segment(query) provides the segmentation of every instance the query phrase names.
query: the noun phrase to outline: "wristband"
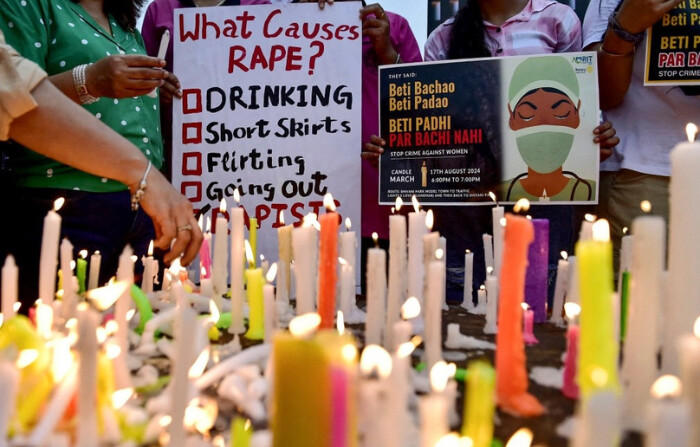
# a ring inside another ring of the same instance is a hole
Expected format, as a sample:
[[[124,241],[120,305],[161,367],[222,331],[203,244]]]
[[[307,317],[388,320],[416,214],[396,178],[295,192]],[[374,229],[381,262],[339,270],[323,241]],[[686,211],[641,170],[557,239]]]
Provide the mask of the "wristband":
[[[614,12],[614,13],[610,15],[608,22],[609,28],[621,39],[627,42],[632,43],[635,45],[639,44],[643,39],[645,34],[645,30],[639,33],[633,34],[622,28],[616,18],[618,12]]]
[[[152,166],[151,161],[148,161],[147,167],[137,189],[131,196],[131,207],[133,211],[137,211],[139,207],[139,203],[145,194],[147,186],[147,178],[149,173]]]
[[[78,95],[79,100],[81,104],[91,104],[98,101],[99,99],[89,94],[86,84],[86,77],[85,72],[88,64],[82,64],[74,67],[72,71],[72,75],[74,86]]]

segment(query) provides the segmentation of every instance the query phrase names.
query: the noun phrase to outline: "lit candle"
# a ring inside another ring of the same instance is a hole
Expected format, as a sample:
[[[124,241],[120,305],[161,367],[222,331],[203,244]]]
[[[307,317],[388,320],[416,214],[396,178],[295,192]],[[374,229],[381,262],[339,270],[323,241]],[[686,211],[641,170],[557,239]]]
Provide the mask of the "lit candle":
[[[547,322],[548,280],[549,254],[549,221],[546,219],[532,219],[535,234],[534,241],[530,244],[528,254],[528,263],[525,288],[525,300],[534,314],[534,322],[539,323]]]
[[[234,190],[234,199],[237,205],[230,208],[229,212],[231,220],[231,227],[230,242],[231,248],[230,271],[231,295],[231,316],[232,320],[230,329],[233,333],[240,334],[245,332],[244,315],[244,297],[245,293],[244,282],[244,265],[246,257],[244,238],[244,226],[245,212],[244,208],[240,206],[240,195],[238,189]]]
[[[340,222],[339,216],[335,211],[335,204],[331,193],[325,195],[324,200],[324,205],[326,209],[326,213],[320,216],[319,220],[321,225],[319,251],[318,279],[319,283],[319,313],[321,317],[321,328],[328,329],[334,327],[334,319],[336,308],[336,302],[335,304],[338,271],[337,263],[338,255],[338,230]]]
[[[356,287],[356,278],[355,274],[357,271],[356,255],[357,245],[357,239],[355,231],[351,231],[352,225],[350,218],[346,218],[344,222],[346,228],[345,232],[340,233],[340,254],[339,256],[345,260],[352,270],[353,274],[352,280],[353,294],[353,298],[354,298]]]
[[[484,252],[484,258],[485,268],[491,267],[492,268],[494,267],[493,236],[487,234],[483,234],[482,236]]]
[[[669,267],[669,298],[665,304],[667,310],[663,342],[663,371],[677,375],[679,371],[679,355],[676,344],[679,337],[692,332],[695,319],[700,313],[700,289],[697,283],[697,274],[700,270],[700,240],[697,236],[697,230],[700,225],[700,203],[696,196],[697,173],[700,166],[700,142],[695,141],[697,126],[690,124],[686,127],[688,141],[676,145],[671,152],[671,176],[673,180],[669,188]]]
[[[486,287],[486,321],[484,329],[484,334],[496,334],[498,331],[497,319],[498,305],[498,278],[493,274],[493,270],[490,266],[487,270]]]
[[[147,256],[145,257],[142,256],[143,271],[143,275],[141,287],[142,291],[147,294],[153,292],[153,279],[155,275],[155,272],[153,272],[153,265],[154,261],[153,256],[153,241],[151,241],[148,248]]]
[[[492,442],[494,426],[495,394],[495,372],[492,366],[485,360],[470,361],[467,372],[466,387],[464,402],[464,415],[461,433],[473,440],[473,447],[490,447]]]
[[[304,218],[303,226],[292,229],[292,242],[294,257],[294,269],[296,280],[296,313],[299,315],[315,311],[316,291],[316,275],[315,275],[317,264],[317,234],[313,224],[316,220],[316,216],[312,213]]]
[[[54,203],[53,209],[48,212],[44,220],[40,258],[39,281],[39,298],[44,304],[48,305],[54,301],[55,297],[56,270],[58,259],[59,240],[61,223],[61,216],[56,212],[60,209],[64,202],[64,198],[59,198]]]
[[[93,289],[99,287],[99,276],[101,264],[101,255],[98,249],[90,256],[90,261],[88,281],[88,289]]]
[[[273,263],[266,275],[266,282],[263,288],[263,305],[264,327],[264,340],[267,342],[272,342],[272,337],[277,327],[276,309],[275,300],[275,288],[273,284],[278,270],[277,263]]]
[[[497,371],[497,397],[499,406],[504,410],[522,416],[536,416],[544,413],[544,408],[535,397],[528,393],[528,380],[522,330],[522,305],[524,294],[528,247],[534,239],[534,230],[531,221],[523,217],[507,214],[506,219],[502,272],[500,280],[500,299],[498,317],[499,330],[496,339],[497,346],[495,359]]]
[[[0,297],[2,301],[2,313],[5,320],[12,318],[15,314],[14,306],[18,298],[18,270],[13,255],[8,255],[2,268],[2,293]]]
[[[606,220],[600,219],[593,226],[593,239],[580,241],[576,245],[578,276],[586,281],[580,281],[581,309],[580,325],[581,331],[579,361],[579,385],[583,398],[587,398],[594,387],[591,371],[596,368],[603,370],[607,376],[606,385],[616,390],[618,386],[618,342],[615,338],[612,310],[613,285],[612,262],[612,245],[609,239],[609,227]]]
[[[15,365],[5,360],[0,360],[0,396],[3,396],[0,400],[0,445],[8,445],[6,437],[10,425],[10,421],[14,413],[16,405],[16,398],[19,380],[19,372]]]
[[[60,243],[60,268],[61,280],[59,285],[63,290],[61,314],[66,320],[76,316],[76,309],[78,302],[78,297],[73,278],[73,272],[72,265],[76,263],[73,262],[73,246],[66,237]]]
[[[211,237],[210,228],[211,222],[209,217],[207,217],[207,228],[203,228],[203,216],[200,216],[198,223],[201,231],[203,232],[203,241],[199,251],[200,271],[200,281],[204,278],[211,278],[211,249],[210,245],[211,241]]]
[[[523,309],[523,339],[526,345],[533,345],[538,343],[538,341],[534,334],[533,329],[534,317],[534,313],[527,303],[522,303],[521,305]]]
[[[225,198],[221,200],[218,214],[215,221],[213,267],[214,302],[221,311],[223,297],[228,290],[227,281],[228,246],[227,242],[228,234],[228,223],[225,214],[227,210]]]
[[[684,446],[692,446],[689,442],[691,425],[696,425],[698,421],[691,421],[689,404],[680,398],[681,392],[681,382],[676,376],[665,375],[656,380],[651,389],[652,400],[647,404],[646,425],[646,438],[645,447]]]
[[[489,195],[496,204],[492,209],[492,221],[493,243],[493,259],[494,276],[499,277],[501,270],[503,250],[503,236],[504,228],[503,224],[504,212],[504,207],[498,205],[495,194],[489,191]]]
[[[99,315],[84,304],[78,309],[78,341],[77,348],[79,355],[79,361],[78,374],[80,386],[78,388],[78,418],[80,422],[77,426],[77,439],[76,446],[81,447],[93,447],[99,443],[97,414],[95,410],[98,382],[97,378],[98,350],[98,344],[96,333],[99,322]]]
[[[119,258],[117,274],[117,280],[130,284],[115,304],[115,310],[114,319],[117,324],[117,330],[115,338],[120,349],[118,354],[113,361],[114,367],[115,383],[116,389],[123,389],[131,387],[131,379],[129,369],[127,363],[127,356],[129,351],[127,314],[130,308],[131,301],[130,290],[134,280],[132,254],[134,253],[128,244],[122,252]]]
[[[74,398],[77,386],[77,365],[71,365],[72,361],[70,353],[64,360],[68,365],[68,371],[65,377],[61,377],[49,401],[44,410],[41,418],[38,423],[34,426],[27,440],[27,445],[45,445],[45,440],[49,437],[71,403]]]
[[[263,285],[264,281],[263,277],[262,268],[254,268],[252,248],[246,240],[245,248],[247,257],[249,264],[249,268],[245,270],[246,288],[246,294],[249,306],[249,328],[244,337],[253,340],[262,340],[264,337],[264,320]]]
[[[468,248],[465,252],[465,259],[463,291],[463,300],[461,306],[467,310],[471,310],[474,308],[473,297],[473,263],[474,255]]]
[[[486,289],[484,284],[482,284],[477,291],[477,301],[476,305],[472,311],[472,313],[479,315],[485,315],[486,311],[487,301]],[[491,268],[493,267],[488,267]]]
[[[391,384],[387,390],[388,407],[387,412],[387,423],[390,428],[387,432],[384,445],[387,447],[399,447],[410,444],[412,424],[408,401],[414,394],[411,384],[411,355],[415,348],[415,344],[408,342],[402,342],[391,356],[392,362],[392,368],[389,380]]]
[[[425,304],[425,343],[426,365],[429,370],[439,361],[442,359],[442,304],[445,300],[446,274],[446,269],[445,264],[442,260],[444,254],[440,248],[434,252],[434,258],[427,266],[427,290]]]
[[[552,311],[549,322],[561,327],[563,324],[563,318],[564,304],[569,275],[569,268],[568,255],[566,251],[561,252],[562,259],[558,260],[557,274],[554,295]]]
[[[630,285],[630,296],[627,325],[628,336],[624,344],[623,361],[620,374],[623,386],[622,401],[622,428],[641,432],[645,426],[645,411],[650,397],[648,392],[657,376],[657,360],[658,342],[661,333],[659,315],[662,311],[662,295],[661,276],[664,269],[666,229],[664,219],[660,216],[644,215],[633,220],[634,248],[632,254],[632,274],[634,278]]]
[[[623,227],[623,233],[625,235],[621,238],[620,259],[619,267],[618,284],[618,291],[622,292],[621,291],[622,284],[622,276],[625,272],[629,272],[631,266],[633,245],[634,245],[634,236],[627,234],[627,227]]]
[[[427,272],[428,266],[435,258],[435,253],[439,246],[440,236],[438,232],[433,232],[432,230],[434,222],[434,215],[432,210],[428,210],[426,215],[425,224],[428,232],[423,235],[423,267],[426,274],[424,284],[424,289],[421,295],[423,305],[425,302],[427,291],[427,282],[429,278],[429,274]]]
[[[392,347],[396,346],[393,340],[393,335],[392,330],[393,326],[400,318],[400,308],[401,304],[405,299],[407,292],[407,248],[406,244],[407,240],[407,231],[406,220],[404,216],[399,214],[392,214],[389,218],[389,237],[390,241],[389,250],[389,271],[387,305],[386,324],[384,333],[385,337],[386,346]],[[401,197],[397,197],[394,209],[398,212],[402,205]]]
[[[79,252],[79,256],[76,262],[76,275],[78,283],[78,293],[83,294],[86,290],[86,285],[87,263],[86,259],[88,254],[87,250],[82,250]]]
[[[339,262],[341,267],[340,284],[340,301],[339,306],[344,315],[350,315],[353,311],[353,305],[355,298],[355,285],[354,273],[350,265],[343,258],[339,258]]]
[[[388,382],[393,366],[391,355],[380,346],[373,344],[365,345],[360,361],[360,369],[364,377],[360,386],[360,402],[364,445],[371,446],[384,446],[391,430],[396,428],[388,426],[389,419],[389,412],[388,390],[390,386]]]
[[[408,214],[408,270],[411,274],[408,277],[408,282],[407,286],[408,296],[414,296],[421,302],[423,301],[424,283],[425,272],[423,261],[423,235],[427,233],[427,228],[425,224],[426,217],[426,213],[421,210],[417,200],[414,195],[412,199],[414,211]]]
[[[566,292],[566,302],[572,302],[580,304],[580,297],[579,276],[576,256],[568,256],[569,267],[569,271],[568,282]]]
[[[257,237],[258,223],[258,219],[250,216],[249,221],[249,240],[253,254],[253,263],[254,267],[257,256]]]
[[[568,322],[567,335],[566,333],[567,345],[563,375],[563,382],[562,391],[565,396],[572,399],[578,399],[579,395],[579,389],[576,381],[578,352],[579,327],[576,321],[580,312],[580,306],[575,303],[566,303],[564,306]]]
[[[681,375],[683,396],[690,405],[691,413],[691,420],[696,421],[700,420],[700,318],[697,318],[694,327],[694,334],[682,336],[678,341],[679,345],[678,349],[681,356],[680,360],[681,364]],[[691,427],[691,440],[688,446],[695,446],[699,445],[700,439],[700,424],[694,423]]]
[[[292,233],[293,225],[285,225],[284,212],[280,211],[280,220],[281,226],[277,229],[278,237],[278,269],[277,280],[276,301],[286,310],[289,304],[290,293],[291,265],[293,257],[292,246]]]
[[[433,366],[430,371],[431,393],[419,399],[420,439],[420,447],[433,447],[443,436],[449,432],[448,413],[448,401],[444,392],[447,384],[448,379],[447,366],[443,360]]]
[[[382,345],[382,338],[386,314],[386,251],[378,246],[369,249],[367,255],[367,316],[365,328],[365,344],[373,344]],[[373,238],[376,244],[378,237],[377,233],[373,233]]]

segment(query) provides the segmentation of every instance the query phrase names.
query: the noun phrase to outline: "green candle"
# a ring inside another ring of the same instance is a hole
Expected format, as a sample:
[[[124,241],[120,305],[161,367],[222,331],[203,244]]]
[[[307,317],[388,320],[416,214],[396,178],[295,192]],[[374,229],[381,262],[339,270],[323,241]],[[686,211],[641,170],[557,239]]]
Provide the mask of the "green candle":
[[[87,250],[81,250],[79,253],[79,257],[76,264],[76,274],[78,282],[78,293],[83,294],[86,290],[86,279],[87,263],[86,259],[87,255]]]
[[[627,329],[627,317],[629,301],[629,286],[631,273],[628,270],[622,273],[621,279],[622,283],[620,289],[621,300],[620,315],[620,340],[623,341],[625,340]]]
[[[231,426],[231,447],[249,447],[252,434],[252,425],[249,420],[247,420],[241,417],[235,417]]]

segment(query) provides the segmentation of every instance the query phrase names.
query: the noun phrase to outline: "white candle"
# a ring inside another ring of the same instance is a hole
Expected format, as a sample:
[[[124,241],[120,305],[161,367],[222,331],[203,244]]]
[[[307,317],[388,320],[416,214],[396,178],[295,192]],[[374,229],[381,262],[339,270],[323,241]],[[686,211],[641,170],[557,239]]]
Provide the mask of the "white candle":
[[[627,336],[625,340],[621,379],[623,385],[622,402],[623,429],[642,431],[645,426],[645,412],[649,398],[648,391],[657,376],[657,343],[659,331],[659,315],[662,309],[661,300],[661,276],[663,269],[665,254],[665,222],[661,216],[642,216],[633,220],[634,248],[632,254],[632,276],[627,323]]]
[[[316,229],[312,226],[306,224],[300,227],[294,228],[292,232],[292,244],[294,256],[294,268],[296,283],[296,314],[301,315],[315,311],[316,281],[316,274],[317,268],[316,264],[317,240]]]
[[[552,311],[549,322],[558,326],[563,326],[564,321],[563,318],[563,310],[569,276],[569,264],[566,252],[562,252],[563,259],[558,260],[557,275],[554,294]]]
[[[271,343],[273,334],[277,328],[277,317],[275,301],[275,286],[272,284],[278,271],[276,263],[273,263],[266,275],[266,282],[263,288],[263,309],[264,341]]]
[[[572,447],[618,447],[620,438],[619,421],[619,400],[616,391],[608,389],[594,391],[587,400],[581,400],[578,412],[578,419],[573,438],[571,443]]]
[[[226,211],[226,202],[224,198],[221,202],[215,224],[214,246],[213,269],[212,273],[214,289],[214,301],[220,311],[221,310],[223,297],[228,290],[227,276],[228,252],[228,223],[224,214]]]
[[[420,447],[434,447],[441,437],[445,435],[449,432],[448,409],[448,401],[446,394],[444,393],[448,380],[445,362],[440,362],[433,367],[430,371],[431,385],[432,392],[425,396],[420,398],[419,403],[420,435]]]
[[[153,241],[151,241],[148,249],[147,256],[142,256],[142,263],[144,268],[142,281],[141,288],[143,292],[147,294],[153,292],[153,280],[155,273],[153,270],[154,266],[153,249]]]
[[[477,303],[473,311],[474,314],[481,315],[485,315],[486,312],[487,300],[486,290],[484,285],[481,285],[477,292]]]
[[[345,224],[347,231],[340,233],[339,242],[339,256],[343,258],[351,268],[353,272],[357,271],[356,255],[357,247],[357,239],[355,231],[350,231],[351,226],[351,222],[349,218],[345,218]],[[356,287],[356,277],[354,275],[351,282],[354,290]]]
[[[423,256],[424,270],[426,273],[424,284],[424,289],[420,301],[422,305],[426,304],[427,293],[429,278],[428,268],[429,264],[435,260],[435,254],[439,246],[439,242],[440,236],[438,232],[430,232],[423,235]],[[432,210],[429,210],[426,222],[431,224],[428,227],[429,231],[432,227]],[[441,308],[442,304],[440,304]]]
[[[426,358],[426,366],[429,371],[436,363],[442,359],[442,304],[445,300],[445,287],[446,271],[445,264],[441,259],[442,255],[441,253],[428,265],[427,284],[427,293],[425,303],[425,337],[424,341]]]
[[[14,306],[18,298],[18,270],[13,255],[8,255],[2,268],[2,292],[0,296],[2,303],[2,313],[6,321],[14,316],[15,314]]]
[[[391,215],[389,218],[390,241],[389,250],[389,271],[386,326],[385,329],[385,335],[387,346],[392,347],[397,346],[393,340],[393,334],[390,330],[400,317],[400,307],[407,295],[407,278],[406,274],[407,256],[407,233],[406,220],[403,215]]]
[[[77,290],[74,286],[73,275],[73,270],[70,265],[73,261],[73,246],[66,237],[60,243],[60,266],[63,292],[62,314],[66,320],[75,316],[76,308],[78,301]]]
[[[233,333],[241,333],[245,332],[244,316],[243,314],[245,293],[244,286],[245,252],[244,237],[244,209],[239,206],[235,206],[229,209],[231,220],[231,233],[230,237],[231,243],[230,276],[231,288],[231,315],[232,321],[231,326]]]
[[[700,142],[694,142],[697,127],[688,126],[688,142],[678,143],[671,152],[671,176],[673,180],[670,185],[669,192],[670,199],[669,222],[669,298],[666,302],[666,316],[663,357],[663,371],[678,374],[679,370],[679,355],[676,344],[679,337],[683,334],[691,333],[695,319],[700,313],[700,289],[697,283],[697,275],[700,270],[700,240],[697,236],[697,230],[700,225],[700,201],[696,198],[698,169],[700,169]]]
[[[49,340],[51,337],[53,325],[53,307],[49,305],[44,304],[41,302],[37,302],[35,309],[36,325],[38,334],[45,340]]]
[[[383,333],[386,316],[386,289],[387,285],[386,268],[386,251],[378,247],[368,249],[367,260],[367,312],[365,332],[365,344],[372,344],[383,345]]]
[[[59,198],[54,203],[53,209],[48,212],[44,220],[40,260],[39,279],[39,298],[43,303],[48,305],[54,301],[55,297],[56,270],[58,259],[59,240],[61,224],[61,217],[57,212],[64,202],[64,198]]]
[[[291,263],[293,258],[292,245],[292,235],[293,225],[284,225],[284,213],[280,211],[280,218],[282,226],[278,228],[278,270],[277,279],[276,300],[285,310],[288,306],[290,297]]]
[[[99,250],[93,253],[90,258],[89,274],[88,281],[88,290],[96,288],[99,286],[99,276],[101,264],[101,255]]]
[[[474,308],[473,297],[473,264],[474,254],[470,250],[466,250],[465,255],[464,269],[463,300],[461,306],[466,309],[470,310]]]
[[[494,276],[500,277],[500,273],[502,261],[504,238],[503,240],[504,232],[504,227],[501,220],[504,219],[504,207],[500,206],[495,206],[492,210],[492,224],[493,238]]]
[[[390,386],[388,380],[393,368],[392,359],[388,352],[380,346],[373,344],[367,344],[364,349],[360,361],[360,369],[363,374],[363,379],[360,383],[360,400],[361,430],[363,431],[364,445],[369,446],[385,446],[388,432],[392,429],[386,425],[389,420],[388,395],[388,390]]]
[[[417,201],[414,200],[414,212],[408,213],[408,259],[407,257],[409,275],[407,284],[408,296],[415,296],[421,303],[423,293],[425,272],[423,262],[423,235],[427,233],[427,228],[425,224],[426,217],[426,213],[418,208]]]
[[[99,443],[97,414],[95,410],[95,404],[97,396],[97,366],[98,342],[96,336],[96,331],[99,324],[99,315],[86,306],[78,310],[78,343],[77,348],[79,355],[79,363],[78,374],[80,386],[78,388],[78,418],[80,422],[77,427],[77,439],[76,446],[81,447],[93,447]]]
[[[344,315],[348,316],[352,313],[355,296],[355,275],[353,270],[349,264],[341,257],[339,261],[341,267],[340,282],[340,295],[339,306]]]
[[[484,258],[485,268],[489,268],[489,267],[493,268],[495,263],[494,259],[493,244],[493,237],[488,234],[483,234],[482,236],[484,252]]]
[[[401,447],[407,444],[409,440],[410,432],[409,427],[411,423],[410,415],[408,411],[409,406],[408,403],[409,395],[414,394],[410,388],[411,360],[411,354],[414,348],[413,344],[409,343],[404,343],[402,347],[397,351],[392,354],[392,368],[389,380],[391,386],[387,387],[387,397],[388,401],[387,416],[387,424],[386,437],[384,446],[389,447]]]
[[[131,378],[127,363],[127,357],[129,349],[128,334],[128,322],[126,316],[130,308],[131,301],[130,292],[131,287],[127,287],[123,294],[117,301],[115,305],[115,312],[114,317],[117,324],[117,330],[115,336],[118,345],[120,349],[118,354],[113,360],[116,389],[123,389],[131,387]],[[133,284],[134,279],[133,270],[134,269],[132,257],[133,251],[128,244],[122,252],[119,258],[117,274],[117,280]]]
[[[676,377],[667,375],[659,378],[654,384],[651,392],[653,399],[647,404],[646,432],[645,447],[690,446],[690,425],[697,425],[697,421],[690,421],[690,409],[686,401],[680,400],[680,382]]]
[[[569,264],[569,272],[567,288],[566,295],[566,302],[570,302],[580,304],[579,277],[578,273],[578,269],[576,265],[577,261],[575,256],[569,256],[568,260]]]
[[[678,341],[679,346],[681,369],[680,367],[683,396],[690,406],[691,416],[691,421],[696,421],[700,420],[700,318],[697,318],[694,327],[694,334],[682,336]],[[700,424],[695,423],[691,425],[690,441],[689,446],[695,446],[700,445]]]
[[[16,402],[16,395],[19,379],[19,372],[15,365],[7,361],[0,360],[0,396],[3,396],[0,400],[0,445],[7,445],[6,435],[8,432],[9,423],[14,413]]]
[[[487,275],[486,282],[486,321],[484,329],[484,334],[496,334],[498,331],[497,319],[498,309],[498,278],[491,272]]]

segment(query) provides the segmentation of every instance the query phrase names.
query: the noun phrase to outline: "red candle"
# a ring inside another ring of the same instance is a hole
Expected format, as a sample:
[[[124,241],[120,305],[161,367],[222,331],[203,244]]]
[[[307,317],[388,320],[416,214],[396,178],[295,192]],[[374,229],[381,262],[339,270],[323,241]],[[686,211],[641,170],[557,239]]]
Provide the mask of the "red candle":
[[[524,298],[524,293],[528,248],[534,237],[532,222],[525,218],[508,214],[506,218],[506,226],[504,234],[504,249],[501,273],[499,315],[499,329],[496,339],[497,397],[499,405],[504,411],[523,416],[537,416],[543,414],[544,408],[535,397],[528,393],[528,379],[522,329],[522,311],[521,304]]]
[[[320,234],[319,279],[319,307],[318,312],[321,317],[321,328],[330,329],[334,326],[338,250],[338,230],[340,222],[339,215],[334,212],[335,206],[331,195],[328,193],[324,199],[324,204],[328,212],[320,216],[319,220],[321,228]]]

